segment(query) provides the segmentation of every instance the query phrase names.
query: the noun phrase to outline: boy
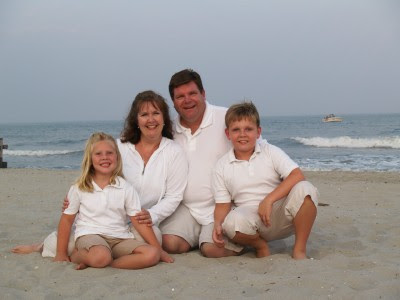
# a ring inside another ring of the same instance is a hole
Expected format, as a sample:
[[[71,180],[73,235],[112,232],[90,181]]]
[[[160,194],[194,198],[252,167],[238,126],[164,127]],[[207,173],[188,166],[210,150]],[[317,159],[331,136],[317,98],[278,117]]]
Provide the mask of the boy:
[[[244,102],[230,107],[225,115],[226,135],[234,147],[219,160],[214,171],[213,189],[216,203],[214,215],[213,241],[218,247],[225,247],[224,235],[237,244],[244,246],[250,246],[255,248],[257,257],[264,257],[270,254],[267,241],[282,239],[295,233],[295,243],[292,254],[294,259],[306,259],[306,244],[317,213],[317,203],[318,191],[314,186],[307,182],[297,164],[293,161],[279,148],[268,143],[264,140],[257,141],[261,134],[260,119],[256,107],[251,103]],[[233,250],[240,251],[242,247]],[[230,208],[233,201],[233,209]]]

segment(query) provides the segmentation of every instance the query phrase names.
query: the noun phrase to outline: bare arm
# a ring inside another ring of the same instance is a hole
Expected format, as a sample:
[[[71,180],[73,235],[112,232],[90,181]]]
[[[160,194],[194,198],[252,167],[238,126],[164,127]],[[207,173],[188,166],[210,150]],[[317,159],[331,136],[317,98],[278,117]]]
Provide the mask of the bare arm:
[[[266,226],[270,226],[270,219],[272,208],[273,203],[282,198],[288,195],[292,188],[299,182],[304,180],[305,178],[300,168],[296,168],[270,193],[267,195],[259,205],[258,212],[263,222]]]
[[[75,218],[76,214],[72,215],[62,214],[58,227],[57,248],[56,257],[55,255],[54,261],[70,261],[70,258],[68,256],[68,244],[72,225]]]
[[[231,207],[231,203],[216,203],[216,205],[214,211],[214,219],[213,240],[215,244],[219,247],[224,247],[224,242],[223,238],[222,225],[223,221],[230,211]]]
[[[145,224],[142,224],[137,221],[134,216],[130,216],[131,222],[134,227],[148,244],[154,246],[160,250],[161,254],[161,261],[168,262],[166,263],[171,263],[174,261],[172,257],[167,254],[161,247],[154,233],[153,229]]]

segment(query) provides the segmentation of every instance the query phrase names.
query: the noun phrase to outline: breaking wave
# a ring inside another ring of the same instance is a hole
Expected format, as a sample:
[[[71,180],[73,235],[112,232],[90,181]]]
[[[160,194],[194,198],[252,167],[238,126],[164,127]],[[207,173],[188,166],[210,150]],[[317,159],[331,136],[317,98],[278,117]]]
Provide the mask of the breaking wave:
[[[4,155],[15,156],[32,156],[39,157],[50,156],[61,155],[65,155],[82,152],[81,150],[4,150]]]
[[[347,136],[343,136],[339,137],[330,138],[320,137],[313,137],[309,138],[297,137],[291,139],[308,146],[320,147],[335,148],[381,148],[400,149],[400,136],[387,137],[365,138],[354,138]]]

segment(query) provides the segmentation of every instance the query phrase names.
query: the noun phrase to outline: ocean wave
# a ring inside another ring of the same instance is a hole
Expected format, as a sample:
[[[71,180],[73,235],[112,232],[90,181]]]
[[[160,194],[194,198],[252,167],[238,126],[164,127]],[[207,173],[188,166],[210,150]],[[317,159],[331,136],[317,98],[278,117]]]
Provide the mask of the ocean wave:
[[[82,152],[82,150],[4,150],[4,155],[15,156],[30,156],[41,157],[48,156],[61,155],[65,155]]]
[[[291,139],[308,146],[320,147],[335,148],[381,148],[400,149],[400,136],[385,137],[367,138],[354,138],[347,136],[343,136],[339,137],[330,138],[320,137],[313,137],[309,138],[297,137]]]

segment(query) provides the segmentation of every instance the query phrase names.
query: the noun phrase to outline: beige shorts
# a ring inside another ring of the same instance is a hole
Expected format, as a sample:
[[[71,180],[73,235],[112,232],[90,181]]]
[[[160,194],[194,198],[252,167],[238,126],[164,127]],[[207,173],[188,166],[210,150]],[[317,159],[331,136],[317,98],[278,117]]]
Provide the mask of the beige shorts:
[[[55,257],[56,253],[57,243],[57,231],[55,231],[45,238],[43,246],[42,257]],[[70,236],[70,237],[68,245],[68,255],[70,256],[75,247],[75,240],[73,230]],[[131,231],[134,235],[136,240],[143,242],[145,241],[132,225],[130,229]],[[162,238],[161,232],[159,228],[155,226],[153,226],[153,230],[161,246]]]
[[[301,181],[293,187],[287,197],[277,201],[273,204],[271,216],[271,226],[268,227],[264,225],[258,213],[258,205],[243,205],[232,209],[223,222],[222,227],[225,235],[231,239],[235,236],[236,232],[240,232],[249,235],[253,235],[258,232],[263,239],[269,241],[286,238],[294,233],[293,219],[294,219],[304,201],[304,198],[309,195],[316,206],[318,205],[318,191],[312,184],[306,181]]]
[[[144,245],[148,245],[145,242],[139,241],[133,238],[129,238],[125,239],[106,236],[104,235],[90,234],[88,235],[80,236],[75,243],[77,250],[84,249],[88,250],[92,247],[101,245],[109,249],[113,257],[114,258],[118,258],[122,256],[131,254],[137,248]]]
[[[161,221],[160,227],[162,234],[169,234],[176,235],[186,240],[192,248],[198,247],[205,243],[213,243],[212,234],[213,233],[214,223],[211,223],[207,225],[200,225],[191,214],[188,208],[184,205],[180,204],[174,213],[169,217],[162,222]],[[242,251],[235,244],[226,239],[225,242],[225,248],[238,252]]]

